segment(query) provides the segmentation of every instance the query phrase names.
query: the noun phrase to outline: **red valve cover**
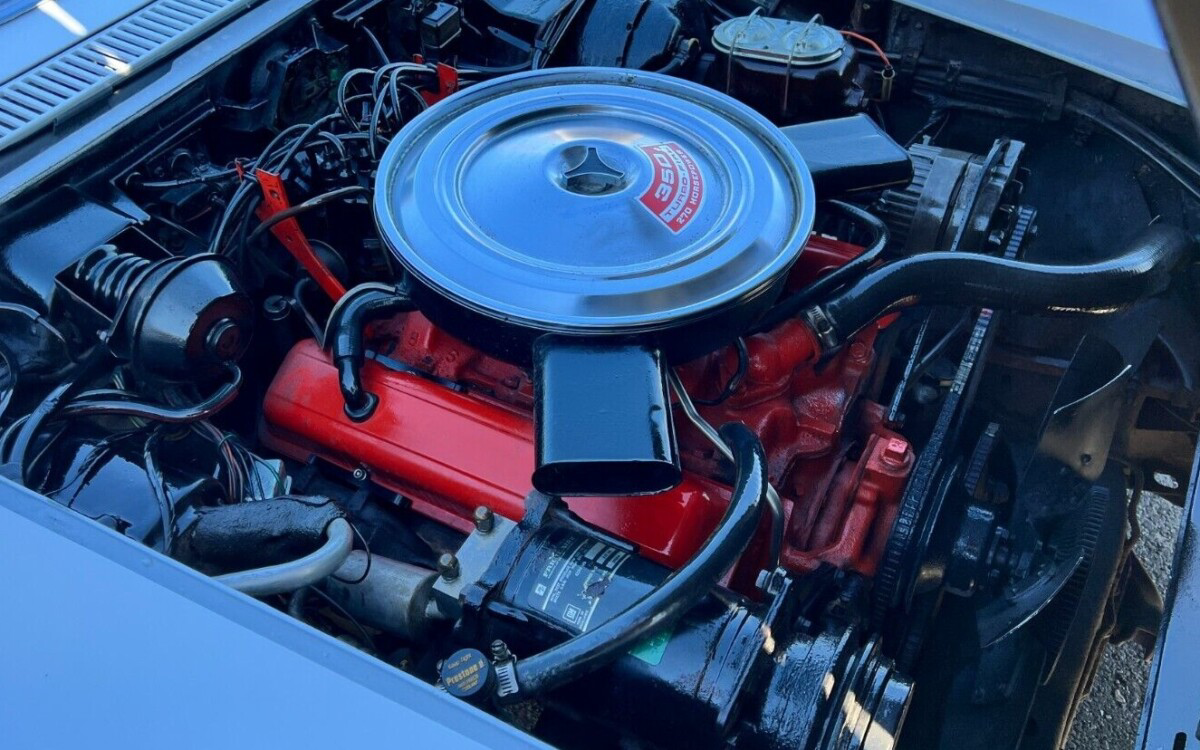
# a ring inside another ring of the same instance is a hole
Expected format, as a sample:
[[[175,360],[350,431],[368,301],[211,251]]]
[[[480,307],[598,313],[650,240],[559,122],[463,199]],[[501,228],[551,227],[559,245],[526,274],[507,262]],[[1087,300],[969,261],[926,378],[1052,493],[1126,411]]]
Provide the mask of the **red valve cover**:
[[[262,438],[270,448],[300,461],[314,455],[347,469],[366,468],[374,481],[410,498],[417,511],[466,531],[474,508],[482,504],[513,520],[521,517],[534,463],[531,382],[521,369],[488,357],[435,328],[421,314],[411,312],[375,326],[368,339],[379,356],[364,367],[364,385],[381,398],[375,413],[361,424],[344,417],[335,369],[315,341],[300,342],[286,357],[266,395]],[[866,329],[831,358],[814,363],[816,345],[804,324],[790,322],[746,340],[750,363],[742,383],[722,405],[699,408],[713,425],[740,420],[760,436],[768,455],[771,478],[783,498],[787,517],[783,564],[804,572],[824,563],[870,575],[874,572],[914,458],[908,442],[882,424],[883,407],[860,397],[873,370],[873,341],[881,326]],[[728,502],[727,471],[705,438],[679,413],[675,414],[685,475],[682,485],[658,496],[629,498],[571,498],[569,504],[581,517],[639,546],[646,555],[672,567],[682,564],[710,533]],[[687,389],[696,398],[716,397],[737,368],[737,351],[732,347],[678,368]],[[855,246],[814,236],[793,273],[792,284],[801,285],[862,251]],[[732,579],[736,588],[747,588],[765,558],[765,532],[747,553]]]

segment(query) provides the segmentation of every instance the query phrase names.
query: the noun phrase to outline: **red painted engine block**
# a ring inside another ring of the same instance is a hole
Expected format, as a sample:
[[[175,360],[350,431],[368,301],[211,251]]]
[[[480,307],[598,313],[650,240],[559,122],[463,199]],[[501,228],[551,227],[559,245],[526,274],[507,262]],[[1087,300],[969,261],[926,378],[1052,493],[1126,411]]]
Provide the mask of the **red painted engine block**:
[[[363,371],[365,386],[381,398],[375,413],[361,424],[344,417],[335,369],[315,341],[303,341],[288,354],[265,399],[262,439],[270,448],[302,461],[313,454],[345,468],[367,468],[373,480],[411,499],[417,511],[466,531],[474,508],[482,504],[509,518],[520,518],[534,463],[531,382],[522,370],[484,355],[431,325],[422,315],[413,312],[379,324],[368,333],[372,349],[385,358],[368,362]],[[908,442],[882,424],[882,407],[860,397],[873,370],[875,327],[867,329],[829,359],[815,362],[816,344],[805,325],[790,322],[746,340],[750,366],[739,388],[722,405],[699,408],[713,425],[740,420],[759,434],[769,457],[770,475],[784,501],[787,520],[783,563],[789,569],[807,571],[823,563],[873,574],[914,459]],[[629,498],[571,498],[568,503],[580,516],[639,546],[645,555],[676,567],[694,552],[714,527],[727,502],[729,489],[720,479],[729,473],[705,438],[677,413],[678,438],[686,477],[679,487],[657,496]],[[716,396],[737,368],[737,352],[732,347],[678,368],[688,392],[699,398]],[[814,236],[793,273],[791,283],[798,286],[854,256],[862,248]],[[766,526],[733,575],[734,586],[741,589],[763,565]],[[387,366],[388,359],[422,371],[427,377]]]

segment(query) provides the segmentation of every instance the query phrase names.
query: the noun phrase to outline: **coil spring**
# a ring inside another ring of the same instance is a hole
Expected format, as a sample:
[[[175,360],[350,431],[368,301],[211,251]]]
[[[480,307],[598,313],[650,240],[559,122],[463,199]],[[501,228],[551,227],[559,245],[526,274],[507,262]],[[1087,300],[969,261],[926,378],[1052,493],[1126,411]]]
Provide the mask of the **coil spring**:
[[[151,262],[139,256],[129,253],[120,253],[113,245],[101,245],[76,264],[72,276],[81,295],[98,310],[109,316],[115,315],[124,299],[146,272]]]

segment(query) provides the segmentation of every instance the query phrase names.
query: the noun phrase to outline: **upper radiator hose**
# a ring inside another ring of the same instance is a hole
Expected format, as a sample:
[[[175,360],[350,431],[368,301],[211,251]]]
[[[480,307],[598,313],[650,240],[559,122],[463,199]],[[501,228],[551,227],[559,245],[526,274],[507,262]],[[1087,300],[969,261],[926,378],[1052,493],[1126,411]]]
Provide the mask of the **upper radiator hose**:
[[[811,307],[803,313],[827,348],[833,348],[880,316],[898,309],[919,304],[969,305],[1027,313],[1109,313],[1166,290],[1172,278],[1172,272],[1193,246],[1193,239],[1179,228],[1156,224],[1144,230],[1123,255],[1105,261],[1075,265],[1047,265],[959,252],[933,252],[912,256],[877,268],[821,304]]]

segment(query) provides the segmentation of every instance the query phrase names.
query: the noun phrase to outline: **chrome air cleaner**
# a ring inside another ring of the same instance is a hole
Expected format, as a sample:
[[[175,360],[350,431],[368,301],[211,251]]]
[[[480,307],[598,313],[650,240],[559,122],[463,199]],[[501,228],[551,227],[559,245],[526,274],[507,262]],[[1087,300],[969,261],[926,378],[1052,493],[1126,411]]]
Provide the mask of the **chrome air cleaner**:
[[[436,323],[481,349],[520,364],[534,364],[539,378],[539,464],[533,480],[538,489],[559,494],[637,494],[664,490],[679,479],[662,370],[663,360],[680,362],[728,343],[772,303],[811,230],[815,206],[811,175],[793,145],[766,119],[722,94],[686,81],[644,72],[590,68],[539,71],[501,78],[466,89],[417,117],[388,147],[382,158],[375,195],[375,214],[383,238],[409,274],[417,303]]]

